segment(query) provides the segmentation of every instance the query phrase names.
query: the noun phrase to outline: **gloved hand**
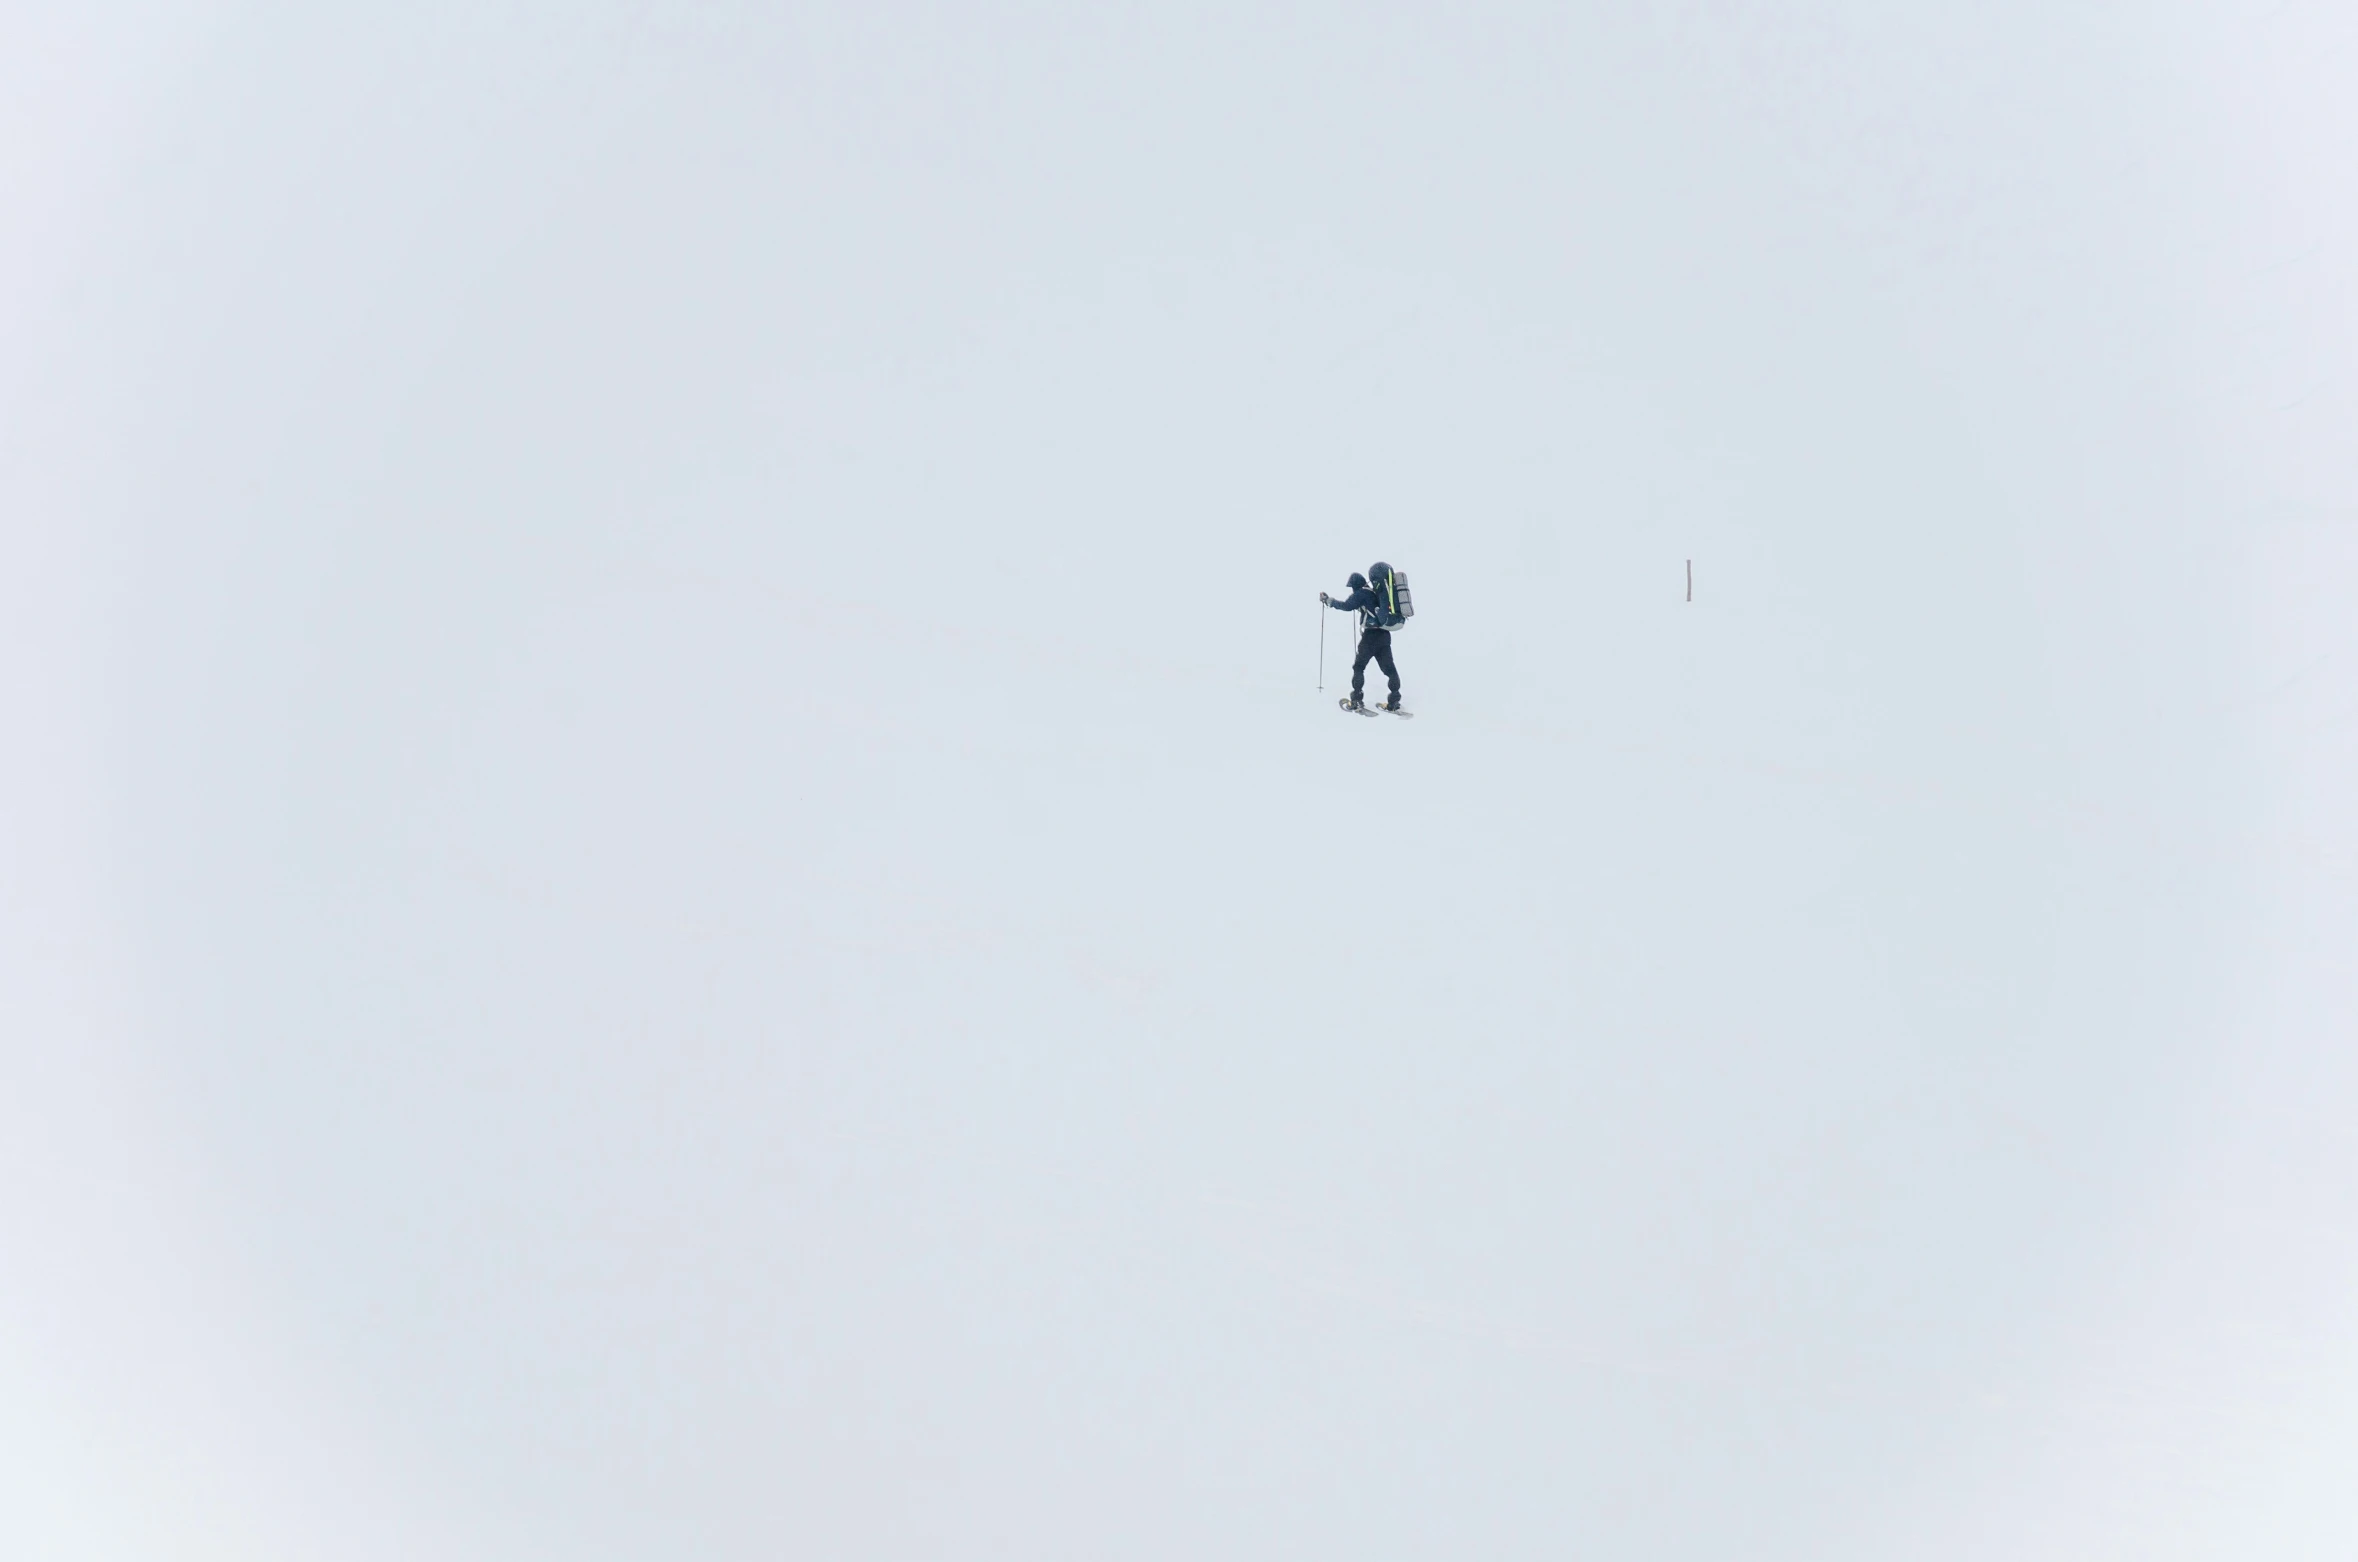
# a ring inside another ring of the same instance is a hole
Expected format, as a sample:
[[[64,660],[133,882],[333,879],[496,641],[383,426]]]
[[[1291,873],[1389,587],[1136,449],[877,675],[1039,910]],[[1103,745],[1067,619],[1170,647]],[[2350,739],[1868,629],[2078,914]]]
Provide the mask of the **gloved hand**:
[[[1322,590],[1319,594],[1319,599],[1322,604],[1331,606],[1331,596],[1326,592]]]

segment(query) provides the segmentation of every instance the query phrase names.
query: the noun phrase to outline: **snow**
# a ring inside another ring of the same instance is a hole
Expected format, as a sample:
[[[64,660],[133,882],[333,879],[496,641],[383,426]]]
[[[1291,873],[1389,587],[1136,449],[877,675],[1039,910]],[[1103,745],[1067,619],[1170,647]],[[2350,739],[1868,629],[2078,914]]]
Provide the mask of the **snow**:
[[[2197,1556],[2341,1554],[2351,1428],[2346,1099],[2349,476],[2332,389],[2262,417],[2350,356],[2330,265],[2294,287],[2252,280],[2346,172],[2268,160],[2291,131],[2253,104],[2338,102],[2293,54],[2188,19],[2133,27],[2070,7],[2046,20],[1800,18],[1772,30],[1502,12],[1485,24],[1182,12],[493,20],[434,9],[261,27],[221,18],[136,58],[97,21],[65,51],[94,83],[25,184],[58,219],[8,277],[8,598],[12,766],[0,1210],[0,1549],[42,1556]],[[1395,640],[1413,723],[1344,717],[1349,625],[1315,600],[1381,556],[1415,581],[1418,616]]]

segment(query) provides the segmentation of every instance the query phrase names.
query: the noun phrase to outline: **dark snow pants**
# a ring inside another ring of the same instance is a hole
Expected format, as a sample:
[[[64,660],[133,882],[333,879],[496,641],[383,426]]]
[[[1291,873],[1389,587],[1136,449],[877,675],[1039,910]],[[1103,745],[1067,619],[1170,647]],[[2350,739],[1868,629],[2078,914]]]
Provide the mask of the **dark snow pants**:
[[[1362,632],[1354,664],[1351,691],[1354,702],[1362,700],[1367,665],[1373,658],[1388,679],[1391,703],[1398,704],[1401,684],[1391,649],[1391,635],[1388,630],[1371,626]]]

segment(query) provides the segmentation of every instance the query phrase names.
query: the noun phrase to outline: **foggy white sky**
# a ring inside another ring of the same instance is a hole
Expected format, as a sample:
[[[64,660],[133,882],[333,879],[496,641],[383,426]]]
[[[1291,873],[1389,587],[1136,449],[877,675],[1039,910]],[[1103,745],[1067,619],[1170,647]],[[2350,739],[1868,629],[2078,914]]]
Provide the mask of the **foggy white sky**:
[[[73,7],[0,20],[0,732],[0,1552],[31,1557],[2346,1557],[2358,1540],[2358,1154],[2350,1149],[2358,497],[2352,18],[2325,5],[2033,6]],[[1340,618],[1319,680],[1315,595],[1381,556],[1411,573],[1420,614],[1398,643],[1413,724],[1339,717]]]

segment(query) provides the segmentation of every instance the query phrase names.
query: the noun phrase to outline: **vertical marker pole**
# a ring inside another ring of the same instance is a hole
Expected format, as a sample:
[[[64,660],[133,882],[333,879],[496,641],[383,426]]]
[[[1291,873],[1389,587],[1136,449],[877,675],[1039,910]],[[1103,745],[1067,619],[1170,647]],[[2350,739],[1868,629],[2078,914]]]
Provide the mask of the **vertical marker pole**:
[[[1692,603],[1692,561],[1690,557],[1686,562],[1686,601]]]

